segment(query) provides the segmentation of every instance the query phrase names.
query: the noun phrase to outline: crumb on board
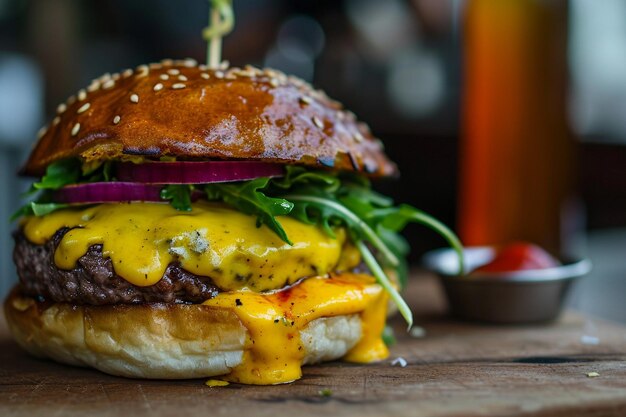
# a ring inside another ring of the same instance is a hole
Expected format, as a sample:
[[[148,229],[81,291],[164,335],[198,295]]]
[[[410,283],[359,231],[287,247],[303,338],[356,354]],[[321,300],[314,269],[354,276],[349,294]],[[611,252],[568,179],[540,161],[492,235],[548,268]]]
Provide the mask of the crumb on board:
[[[598,377],[601,375],[597,372],[590,372],[585,375],[590,378]]]
[[[425,337],[426,333],[425,329],[423,327],[417,326],[413,326],[409,332],[410,336],[414,338],[421,338]]]
[[[211,379],[207,380],[204,384],[210,387],[221,387],[229,385],[229,382],[221,380]]]
[[[332,396],[332,391],[328,388],[323,388],[317,393],[321,396],[324,397],[328,397]]]
[[[580,339],[581,343],[587,345],[598,345],[600,344],[600,340],[598,337],[589,335],[582,335]]]
[[[399,358],[396,358],[391,361],[391,365],[394,366],[406,367],[407,365],[407,361],[403,358],[401,357],[397,357]]]

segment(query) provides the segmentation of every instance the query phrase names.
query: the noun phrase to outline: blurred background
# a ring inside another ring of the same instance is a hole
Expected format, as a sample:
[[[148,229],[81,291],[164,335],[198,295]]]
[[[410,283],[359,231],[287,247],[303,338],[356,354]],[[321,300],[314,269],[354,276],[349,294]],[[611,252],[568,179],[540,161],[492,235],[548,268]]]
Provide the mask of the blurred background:
[[[578,286],[569,303],[575,307],[611,319],[626,321],[626,168],[626,2],[619,0],[324,0],[235,0],[236,30],[225,39],[223,56],[235,65],[271,66],[304,78],[342,102],[370,125],[402,172],[401,180],[376,185],[381,191],[433,214],[457,230],[466,244],[504,243],[515,238],[535,241],[555,253],[589,255],[596,265],[593,274]],[[30,183],[14,176],[36,138],[38,128],[53,117],[56,105],[101,74],[167,58],[191,57],[203,62],[206,48],[200,34],[207,22],[208,6],[205,0],[167,0],[0,0],[0,190],[0,296],[17,280],[11,258],[13,225],[7,219],[20,204],[20,194]],[[436,235],[415,226],[406,233],[413,246],[411,261],[417,263],[422,252],[445,244]]]

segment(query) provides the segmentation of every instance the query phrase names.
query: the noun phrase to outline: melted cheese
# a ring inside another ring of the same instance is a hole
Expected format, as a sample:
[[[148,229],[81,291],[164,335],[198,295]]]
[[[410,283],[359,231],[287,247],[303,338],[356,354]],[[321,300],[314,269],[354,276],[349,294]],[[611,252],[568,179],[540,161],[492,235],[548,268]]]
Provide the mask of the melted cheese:
[[[62,269],[69,270],[74,268],[78,259],[93,245],[102,245],[103,256],[110,258],[117,274],[135,285],[148,286],[158,283],[170,263],[179,262],[182,268],[196,275],[211,277],[215,284],[223,290],[249,289],[257,292],[281,288],[304,277],[323,275],[332,271],[350,269],[361,261],[352,246],[346,243],[345,230],[336,229],[337,239],[330,238],[318,227],[304,224],[290,217],[281,217],[277,219],[293,242],[293,246],[282,242],[276,234],[265,226],[257,227],[256,218],[217,203],[197,202],[190,212],[177,211],[168,204],[152,203],[108,204],[60,210],[44,216],[26,218],[22,226],[28,240],[36,244],[44,244],[62,227],[72,228],[63,237],[54,255],[55,264]]]
[[[293,381],[301,377],[301,365],[305,354],[300,338],[300,332],[312,321],[319,318],[360,313],[362,322],[362,336],[357,345],[343,359],[354,362],[364,363],[385,359],[388,355],[388,350],[381,338],[386,316],[387,294],[375,283],[373,278],[366,275],[344,274],[330,278],[318,277],[307,279],[291,287],[272,293],[261,294],[248,291],[221,293],[203,304],[231,309],[240,319],[249,332],[249,337],[242,364],[233,369],[231,373],[222,378],[227,381],[251,384],[275,384]]]

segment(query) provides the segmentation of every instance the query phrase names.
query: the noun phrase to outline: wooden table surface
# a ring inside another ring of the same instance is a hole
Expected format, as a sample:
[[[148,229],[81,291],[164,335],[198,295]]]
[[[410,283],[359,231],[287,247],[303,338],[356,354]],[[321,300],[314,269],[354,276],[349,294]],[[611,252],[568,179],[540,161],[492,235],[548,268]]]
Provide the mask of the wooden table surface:
[[[379,364],[360,366],[338,363],[307,367],[301,380],[289,385],[260,387],[232,384],[226,387],[208,388],[202,380],[174,381],[144,381],[113,377],[92,370],[69,367],[29,357],[11,340],[2,316],[0,322],[0,416],[126,416],[210,415],[249,416],[307,415],[360,416],[404,415],[420,416],[626,416],[626,327],[568,312],[558,321],[549,325],[516,327],[481,325],[454,321],[443,314],[445,307],[441,293],[432,276],[417,273],[409,291],[418,324],[425,329],[425,337],[412,337],[402,333],[402,321],[393,321],[398,339],[389,360]],[[391,360],[400,357],[407,359],[407,367],[391,366]],[[330,396],[321,395],[321,390],[330,390]],[[593,372],[599,373],[597,377],[587,376]]]

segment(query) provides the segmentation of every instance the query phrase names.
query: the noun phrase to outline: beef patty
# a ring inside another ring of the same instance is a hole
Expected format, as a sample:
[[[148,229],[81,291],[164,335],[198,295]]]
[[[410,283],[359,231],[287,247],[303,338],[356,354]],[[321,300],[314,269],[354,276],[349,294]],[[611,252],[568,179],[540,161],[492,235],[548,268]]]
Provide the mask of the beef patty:
[[[160,302],[173,303],[199,303],[216,296],[219,290],[209,277],[198,276],[182,269],[179,264],[173,263],[168,266],[162,278],[155,285],[143,287],[133,285],[115,273],[111,260],[102,256],[102,245],[91,246],[85,255],[79,258],[73,270],[61,270],[54,263],[54,253],[62,238],[69,229],[64,228],[57,231],[51,240],[44,245],[36,245],[28,241],[22,232],[18,230],[13,235],[16,243],[13,255],[21,285],[24,294],[56,302],[97,305],[112,304],[130,304]]]

